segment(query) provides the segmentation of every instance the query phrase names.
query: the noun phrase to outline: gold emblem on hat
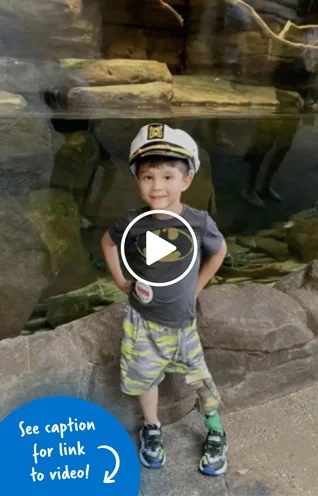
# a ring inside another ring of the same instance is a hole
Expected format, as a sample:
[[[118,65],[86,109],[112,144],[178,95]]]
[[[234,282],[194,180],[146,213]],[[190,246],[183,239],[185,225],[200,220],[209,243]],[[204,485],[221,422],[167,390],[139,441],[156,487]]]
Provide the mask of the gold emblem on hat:
[[[148,128],[148,138],[149,140],[156,139],[163,139],[164,135],[164,125],[162,124],[158,124],[154,125],[149,125]]]

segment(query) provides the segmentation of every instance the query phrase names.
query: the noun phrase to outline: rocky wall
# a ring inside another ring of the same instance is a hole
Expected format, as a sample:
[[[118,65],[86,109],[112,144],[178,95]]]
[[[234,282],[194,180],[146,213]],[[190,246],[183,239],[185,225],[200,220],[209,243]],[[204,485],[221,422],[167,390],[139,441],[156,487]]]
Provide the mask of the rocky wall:
[[[315,75],[317,71],[318,53],[316,45],[317,34],[312,25],[305,29],[298,2],[293,0],[289,2],[271,1],[264,0],[260,1],[223,0],[203,1],[191,0],[189,6],[189,16],[185,50],[185,69],[187,73],[217,74],[227,78],[245,83],[271,85],[305,90],[315,85]]]
[[[0,41],[1,53],[6,56],[28,59],[39,58],[76,57],[85,55],[89,57],[100,56],[100,10],[97,2],[88,2],[81,0],[53,0],[49,2],[40,0],[27,0],[23,2],[14,0],[2,2],[0,18]]]
[[[210,288],[203,291],[198,300],[198,325],[207,363],[222,394],[222,411],[231,411],[257,404],[302,388],[318,379],[317,357],[318,353],[318,317],[316,309],[318,305],[318,263],[316,259],[299,273],[286,276],[274,288],[259,284],[250,284],[243,287]],[[119,383],[120,329],[125,307],[124,301],[87,317],[58,327],[54,331],[40,332],[28,337],[0,340],[0,372],[1,414],[2,418],[25,402],[44,396],[67,394],[93,401],[105,408],[117,417],[130,432],[136,429],[138,421],[137,401],[120,393]],[[163,423],[171,423],[183,417],[195,407],[196,399],[192,390],[185,386],[181,376],[169,375],[160,387],[161,392],[159,410]]]

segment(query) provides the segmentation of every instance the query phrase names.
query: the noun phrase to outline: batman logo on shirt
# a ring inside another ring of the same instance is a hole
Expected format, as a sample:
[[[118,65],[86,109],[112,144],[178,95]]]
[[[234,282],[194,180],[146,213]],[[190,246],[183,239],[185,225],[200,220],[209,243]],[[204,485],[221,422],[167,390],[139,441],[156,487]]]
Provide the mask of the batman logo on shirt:
[[[178,260],[185,258],[193,252],[193,241],[191,235],[181,229],[170,227],[166,228],[161,228],[153,230],[152,233],[160,237],[164,240],[173,244],[176,246],[176,250],[165,257],[159,260],[159,262],[174,262]],[[146,259],[146,234],[143,234],[136,239],[136,246],[139,253]]]

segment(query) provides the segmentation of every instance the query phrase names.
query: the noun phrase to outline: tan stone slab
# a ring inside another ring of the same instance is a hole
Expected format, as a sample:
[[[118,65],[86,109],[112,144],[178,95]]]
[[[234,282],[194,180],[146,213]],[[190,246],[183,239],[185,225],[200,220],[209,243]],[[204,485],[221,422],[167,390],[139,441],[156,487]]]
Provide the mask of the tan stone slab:
[[[83,59],[62,59],[61,62],[62,67],[69,70],[69,73],[75,73],[76,76],[94,86],[133,84],[156,82],[171,82],[172,78],[171,74],[166,65],[166,64],[155,61],[146,60],[118,59],[101,60]]]
[[[151,108],[169,105],[172,98],[172,85],[168,83],[158,82],[153,83],[124,85],[93,87],[83,87],[71,89],[68,95],[68,104],[70,109],[85,108],[99,108],[102,106],[120,106],[125,107],[138,106]]]
[[[25,99],[20,95],[4,91],[0,91],[0,106],[1,110],[13,110],[17,109],[18,110],[23,109],[27,107],[27,103]]]
[[[278,91],[273,87],[267,87],[236,84],[211,76],[173,76],[173,83],[174,94],[173,99],[173,104],[178,105],[213,105],[217,106],[226,105],[251,106],[278,106],[282,104],[300,106],[302,101],[298,94],[292,92],[282,91]]]
[[[249,105],[249,99],[233,90],[228,82],[223,81],[219,83],[216,78],[192,76],[175,76],[173,79],[173,87],[174,93],[173,100],[173,104],[178,105]]]

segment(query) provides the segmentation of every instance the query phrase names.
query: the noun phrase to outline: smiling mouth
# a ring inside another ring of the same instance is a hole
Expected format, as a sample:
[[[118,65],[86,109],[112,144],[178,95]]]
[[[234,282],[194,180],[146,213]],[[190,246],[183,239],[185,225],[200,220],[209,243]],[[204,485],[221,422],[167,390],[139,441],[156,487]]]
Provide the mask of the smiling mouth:
[[[155,196],[157,197],[151,196],[153,197],[149,197],[153,200],[157,200],[166,198],[166,196],[159,196],[161,197],[157,196],[159,197]]]

